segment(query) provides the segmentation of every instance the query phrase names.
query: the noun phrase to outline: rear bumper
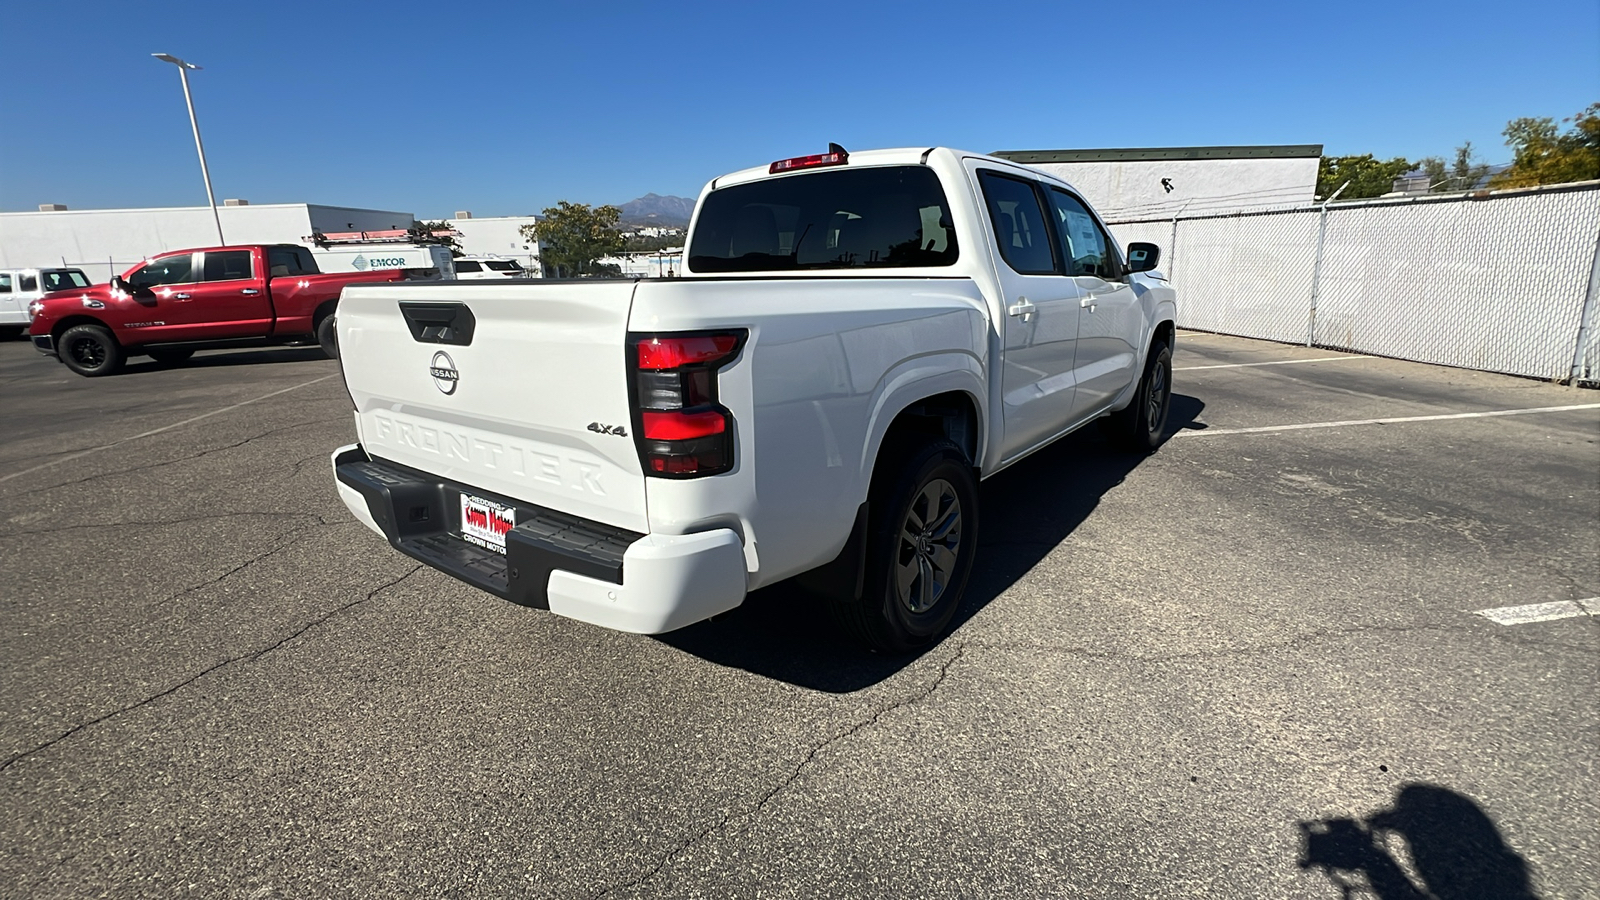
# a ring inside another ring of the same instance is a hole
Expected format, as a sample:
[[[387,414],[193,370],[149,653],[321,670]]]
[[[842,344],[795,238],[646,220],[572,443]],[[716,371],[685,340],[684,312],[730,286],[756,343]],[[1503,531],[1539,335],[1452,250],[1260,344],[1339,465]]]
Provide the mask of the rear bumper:
[[[739,606],[746,593],[746,571],[742,543],[735,532],[724,528],[690,535],[644,535],[493,495],[488,498],[516,508],[516,526],[507,532],[505,555],[460,539],[460,492],[485,496],[481,490],[368,456],[358,444],[334,451],[332,461],[340,497],[355,516],[405,554],[504,599],[616,630],[649,634],[674,630]]]

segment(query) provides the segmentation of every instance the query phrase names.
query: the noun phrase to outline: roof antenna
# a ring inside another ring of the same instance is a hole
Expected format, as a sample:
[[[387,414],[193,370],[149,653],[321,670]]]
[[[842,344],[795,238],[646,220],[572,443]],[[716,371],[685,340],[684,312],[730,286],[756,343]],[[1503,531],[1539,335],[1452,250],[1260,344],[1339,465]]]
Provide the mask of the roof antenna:
[[[828,152],[831,154],[848,155],[846,150],[839,143],[830,142],[828,146]]]

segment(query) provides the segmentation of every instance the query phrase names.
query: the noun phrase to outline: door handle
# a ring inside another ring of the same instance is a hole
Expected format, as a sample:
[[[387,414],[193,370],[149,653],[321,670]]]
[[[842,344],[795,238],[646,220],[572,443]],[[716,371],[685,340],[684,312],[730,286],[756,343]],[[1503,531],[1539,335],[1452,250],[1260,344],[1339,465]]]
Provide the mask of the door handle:
[[[1025,297],[1019,297],[1015,303],[1007,307],[1007,312],[1009,316],[1016,317],[1021,317],[1024,322],[1028,322],[1036,309],[1035,305]]]
[[[191,295],[188,293],[175,293],[172,297],[176,300],[187,300],[191,298]]]
[[[1095,295],[1088,295],[1080,299],[1080,308],[1086,309],[1092,313],[1096,310]]]
[[[259,294],[259,290],[251,288],[246,288],[241,291],[242,294],[252,296]]]

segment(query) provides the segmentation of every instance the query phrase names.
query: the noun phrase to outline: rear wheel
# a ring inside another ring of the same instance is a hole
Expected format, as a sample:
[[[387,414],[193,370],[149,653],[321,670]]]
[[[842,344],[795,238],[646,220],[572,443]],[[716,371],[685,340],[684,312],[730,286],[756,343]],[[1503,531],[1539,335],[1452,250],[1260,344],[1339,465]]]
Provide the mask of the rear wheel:
[[[158,363],[165,365],[174,365],[183,363],[192,357],[195,351],[191,349],[170,349],[168,350],[155,350],[149,351],[149,356]]]
[[[329,359],[338,359],[338,352],[336,328],[336,318],[335,314],[330,313],[318,322],[315,329],[316,336],[321,349]]]
[[[976,552],[978,516],[976,486],[971,465],[955,444],[940,438],[911,449],[907,455],[892,454],[881,459],[870,500],[864,582],[861,597],[836,597],[832,603],[837,617],[851,635],[881,653],[905,653],[931,644],[946,631],[960,604]]]
[[[78,374],[88,377],[96,377],[112,374],[120,369],[125,359],[125,354],[108,329],[102,326],[85,324],[72,327],[63,332],[57,344],[58,356],[67,367]]]
[[[1137,453],[1151,453],[1164,441],[1171,400],[1171,349],[1163,342],[1157,341],[1151,345],[1144,373],[1134,397],[1127,408],[1112,415],[1108,421],[1112,435],[1124,448]]]

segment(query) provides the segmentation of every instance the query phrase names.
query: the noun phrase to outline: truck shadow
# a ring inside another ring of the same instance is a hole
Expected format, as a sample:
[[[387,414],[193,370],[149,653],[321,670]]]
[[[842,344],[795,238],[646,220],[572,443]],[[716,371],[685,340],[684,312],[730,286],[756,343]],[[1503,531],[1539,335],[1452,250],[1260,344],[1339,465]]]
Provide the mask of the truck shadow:
[[[253,348],[223,351],[210,351],[180,363],[161,363],[147,357],[134,357],[129,359],[120,373],[116,373],[113,377],[179,369],[197,369],[278,363],[304,362],[324,360],[328,359],[318,346],[292,347]]]
[[[1092,426],[1061,440],[981,484],[982,539],[963,603],[951,629],[952,634],[1035,566],[1091,514],[1102,498],[1146,458],[1118,451]],[[673,647],[712,662],[810,689],[832,693],[849,693],[877,684],[914,662],[920,655],[886,656],[869,653],[847,640],[835,627],[822,600],[788,581],[751,593],[741,607],[725,615],[655,638]],[[1196,420],[1206,405],[1196,397],[1173,394],[1168,429],[1203,428]]]
[[[1494,821],[1472,798],[1436,784],[1410,783],[1398,789],[1392,806],[1361,819],[1341,817],[1299,823],[1302,856],[1296,863],[1302,869],[1319,869],[1343,897],[1366,896],[1389,900],[1536,900],[1526,860],[1506,843]],[[1403,841],[1405,853],[1396,856],[1395,838]]]

